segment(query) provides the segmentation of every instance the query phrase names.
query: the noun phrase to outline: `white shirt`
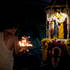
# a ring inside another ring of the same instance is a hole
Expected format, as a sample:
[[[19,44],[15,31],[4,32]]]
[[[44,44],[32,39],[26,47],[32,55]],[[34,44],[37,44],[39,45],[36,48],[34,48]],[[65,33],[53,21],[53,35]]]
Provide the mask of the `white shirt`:
[[[12,44],[13,39],[10,41],[9,40],[7,45],[6,45],[4,41],[4,39],[3,32],[0,32],[0,70],[13,70],[13,59],[12,50],[9,50],[7,46],[11,46],[10,45],[10,42]]]

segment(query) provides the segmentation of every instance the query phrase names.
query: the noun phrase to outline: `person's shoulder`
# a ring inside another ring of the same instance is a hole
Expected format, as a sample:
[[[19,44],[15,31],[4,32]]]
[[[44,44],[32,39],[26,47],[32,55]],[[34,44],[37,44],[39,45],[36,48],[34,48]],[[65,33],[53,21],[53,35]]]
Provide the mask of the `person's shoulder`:
[[[0,32],[0,37],[2,40],[3,34],[3,32]]]
[[[3,34],[3,32],[0,32],[0,34]]]

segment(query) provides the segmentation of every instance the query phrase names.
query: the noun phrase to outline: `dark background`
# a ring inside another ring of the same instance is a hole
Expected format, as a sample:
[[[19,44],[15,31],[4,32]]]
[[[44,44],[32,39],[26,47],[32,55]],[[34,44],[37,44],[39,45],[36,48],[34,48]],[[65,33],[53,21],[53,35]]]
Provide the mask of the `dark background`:
[[[5,3],[5,0],[1,6],[2,10],[1,8],[1,16],[2,14],[1,19],[3,20],[1,20],[2,22],[0,23],[1,25],[0,24],[0,29],[4,29],[3,28],[11,26],[11,24],[15,25],[16,24],[20,25],[18,26],[18,30],[16,34],[19,38],[20,37],[24,35],[29,36],[31,36],[31,39],[30,39],[33,45],[34,45],[34,49],[30,49],[32,50],[30,52],[25,54],[25,53],[20,54],[22,55],[18,55],[14,54],[14,69],[17,70],[25,70],[23,69],[31,70],[35,70],[39,68],[41,70],[46,70],[50,68],[50,70],[52,70],[51,65],[49,68],[48,63],[45,62],[44,64],[40,63],[42,62],[41,55],[42,57],[41,41],[42,39],[46,37],[46,18],[45,7],[47,7],[49,5],[57,4],[62,5],[66,5],[66,2],[67,0],[23,0],[23,2],[19,1],[8,1],[8,2],[6,1]],[[61,64],[59,65],[62,65],[62,69],[64,69],[63,66],[64,68],[64,62],[66,67],[67,61],[68,63],[69,58],[68,57],[65,59],[64,58],[63,63],[63,64]],[[68,4],[68,6],[70,2],[69,2],[70,0],[68,0]],[[12,20],[8,22],[8,19],[10,19]],[[13,21],[12,23],[10,22]],[[68,64],[67,66],[69,66]],[[68,59],[68,60],[66,60],[67,59]]]

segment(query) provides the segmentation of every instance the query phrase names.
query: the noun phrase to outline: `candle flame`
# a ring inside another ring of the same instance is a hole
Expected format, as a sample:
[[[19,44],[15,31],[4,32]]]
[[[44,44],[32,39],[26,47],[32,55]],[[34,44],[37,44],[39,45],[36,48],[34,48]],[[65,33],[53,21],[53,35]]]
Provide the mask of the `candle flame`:
[[[28,47],[33,45],[31,43],[28,39],[31,37],[29,36],[27,37],[21,37],[23,38],[19,41],[19,45],[23,47]]]

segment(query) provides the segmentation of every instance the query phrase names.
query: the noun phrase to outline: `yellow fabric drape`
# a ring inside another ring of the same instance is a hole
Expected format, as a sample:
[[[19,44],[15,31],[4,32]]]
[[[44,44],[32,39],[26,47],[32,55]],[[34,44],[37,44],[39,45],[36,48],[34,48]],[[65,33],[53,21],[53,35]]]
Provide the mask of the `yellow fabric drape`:
[[[58,38],[60,39],[64,39],[64,30],[63,23],[61,23],[58,30]]]

